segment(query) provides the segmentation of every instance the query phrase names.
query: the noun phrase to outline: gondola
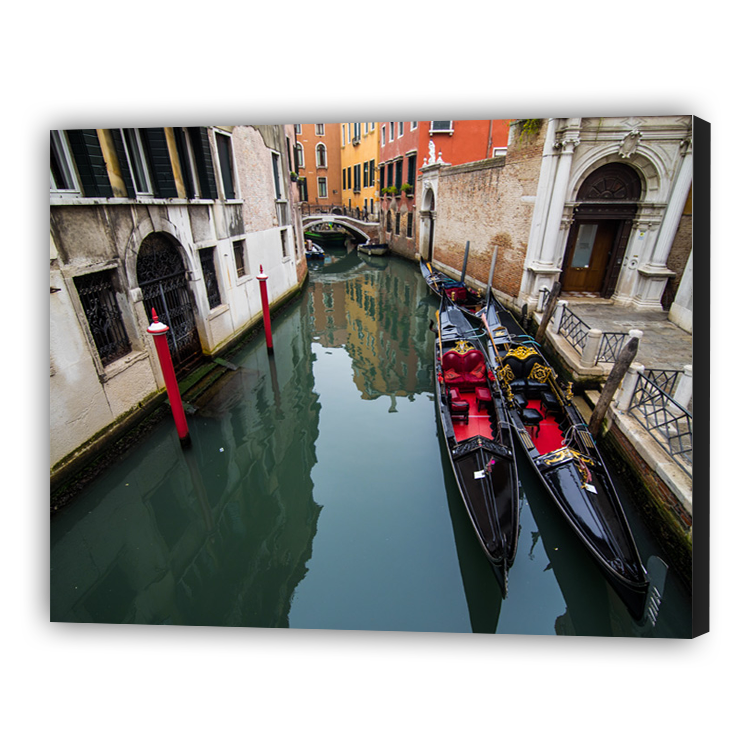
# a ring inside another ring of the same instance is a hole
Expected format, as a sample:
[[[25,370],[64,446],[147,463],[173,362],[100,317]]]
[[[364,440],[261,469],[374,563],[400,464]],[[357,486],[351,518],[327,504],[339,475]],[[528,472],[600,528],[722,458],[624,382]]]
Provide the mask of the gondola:
[[[570,383],[564,387],[534,340],[529,337],[489,289],[484,309],[470,322],[483,325],[488,335],[487,352],[490,365],[504,394],[510,417],[519,441],[546,489],[578,537],[593,556],[610,583],[636,621],[643,617],[647,602],[649,582],[630,528],[610,475],[584,420],[573,402]]]
[[[474,329],[461,310],[443,293],[437,317],[437,335],[435,345],[435,377],[436,399],[442,431],[457,485],[477,537],[500,585],[502,597],[507,594],[508,573],[516,554],[519,530],[519,493],[512,428],[502,394],[496,387],[481,340],[482,332]]]
[[[420,268],[422,275],[431,291],[440,297],[444,291],[449,298],[458,306],[469,312],[476,312],[484,305],[484,299],[478,293],[471,289],[463,282],[455,280],[440,271],[433,268],[431,264],[420,258]]]

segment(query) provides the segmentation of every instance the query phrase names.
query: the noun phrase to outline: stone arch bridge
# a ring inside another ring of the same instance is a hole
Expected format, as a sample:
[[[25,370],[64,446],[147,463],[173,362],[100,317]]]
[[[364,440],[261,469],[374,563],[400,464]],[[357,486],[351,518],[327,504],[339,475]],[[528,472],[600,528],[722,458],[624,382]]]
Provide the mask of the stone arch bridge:
[[[302,222],[303,231],[345,230],[352,234],[360,242],[377,241],[379,234],[379,222],[370,222],[343,215],[321,213],[303,217]]]

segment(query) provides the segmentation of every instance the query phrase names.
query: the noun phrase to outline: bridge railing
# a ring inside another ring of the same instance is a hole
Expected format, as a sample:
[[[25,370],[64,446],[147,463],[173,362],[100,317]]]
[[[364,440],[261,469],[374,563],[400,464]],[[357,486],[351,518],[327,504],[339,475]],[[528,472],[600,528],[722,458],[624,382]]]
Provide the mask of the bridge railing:
[[[350,207],[332,204],[318,204],[302,203],[300,206],[300,212],[302,217],[323,215],[342,216],[365,222],[376,220],[376,215],[358,207]]]

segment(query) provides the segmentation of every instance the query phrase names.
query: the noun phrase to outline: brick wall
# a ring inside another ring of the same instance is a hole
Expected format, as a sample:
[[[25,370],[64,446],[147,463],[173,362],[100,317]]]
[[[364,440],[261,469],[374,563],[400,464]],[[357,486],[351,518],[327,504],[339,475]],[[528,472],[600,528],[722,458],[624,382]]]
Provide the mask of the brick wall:
[[[519,295],[527,252],[527,246],[538,183],[546,125],[535,137],[511,144],[506,157],[493,158],[458,166],[441,168],[439,179],[434,259],[452,267],[460,274],[463,264],[466,242],[471,242],[466,277],[485,284],[488,279],[494,248],[499,248],[493,283],[495,289],[513,298]]]

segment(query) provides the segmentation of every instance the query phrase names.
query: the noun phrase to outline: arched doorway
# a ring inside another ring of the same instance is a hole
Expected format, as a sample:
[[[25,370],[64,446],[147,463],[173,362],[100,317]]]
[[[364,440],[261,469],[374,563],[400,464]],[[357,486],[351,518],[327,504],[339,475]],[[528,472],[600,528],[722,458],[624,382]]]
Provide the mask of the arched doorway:
[[[136,265],[138,283],[141,289],[147,317],[151,321],[153,307],[160,319],[170,328],[167,337],[176,372],[184,371],[202,355],[201,344],[196,327],[190,291],[187,284],[186,271],[181,254],[175,242],[168,234],[154,233],[145,238],[139,250]]]
[[[434,245],[435,220],[434,216],[435,208],[435,194],[429,186],[425,191],[422,202],[422,208],[420,211],[421,224],[420,229],[420,256],[430,263],[433,259]]]
[[[630,166],[618,162],[599,168],[586,178],[578,192],[573,224],[568,237],[561,279],[561,287],[563,292],[584,292],[609,298],[615,290],[621,266],[642,191],[642,184],[638,173]]]

